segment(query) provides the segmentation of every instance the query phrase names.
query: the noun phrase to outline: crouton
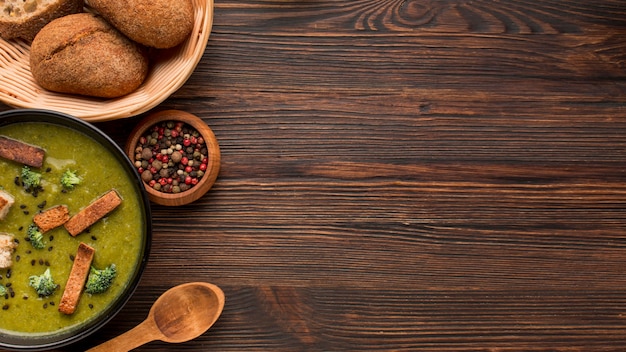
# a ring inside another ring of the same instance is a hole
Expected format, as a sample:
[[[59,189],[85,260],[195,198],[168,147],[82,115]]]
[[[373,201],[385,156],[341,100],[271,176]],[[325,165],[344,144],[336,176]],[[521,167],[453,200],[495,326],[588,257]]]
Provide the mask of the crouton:
[[[14,203],[14,197],[10,194],[4,190],[0,190],[0,220],[4,220],[6,217],[11,207]]]
[[[69,219],[64,225],[67,230],[72,236],[76,236],[112,211],[118,206],[120,205],[122,200],[115,189],[110,191],[94,201]]]
[[[63,294],[59,303],[59,312],[68,315],[73,314],[76,309],[83,289],[88,276],[93,258],[95,253],[95,249],[86,244],[81,242],[78,247],[69,277],[65,286]]]
[[[27,143],[4,136],[0,136],[0,157],[37,168],[41,168],[43,164],[45,153],[44,149]]]
[[[69,211],[67,206],[63,205],[58,205],[35,215],[33,219],[34,223],[36,224],[42,233],[44,233],[62,225],[69,220]]]
[[[12,266],[12,254],[17,246],[18,245],[15,241],[13,235],[6,233],[0,233],[0,269],[4,269],[8,268]]]

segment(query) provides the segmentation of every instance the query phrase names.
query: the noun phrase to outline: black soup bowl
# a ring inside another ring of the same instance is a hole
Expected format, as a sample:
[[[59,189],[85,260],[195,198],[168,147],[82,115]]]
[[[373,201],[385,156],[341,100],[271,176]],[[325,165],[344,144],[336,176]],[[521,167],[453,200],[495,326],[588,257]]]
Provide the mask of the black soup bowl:
[[[69,115],[53,111],[33,109],[18,109],[0,113],[0,138],[37,147],[45,151],[43,167],[27,166],[4,153],[0,153],[0,189],[15,200],[6,217],[0,221],[0,233],[14,237],[10,268],[0,268],[0,289],[6,293],[0,297],[0,349],[20,351],[41,351],[68,345],[89,336],[108,322],[124,307],[137,287],[149,256],[152,229],[150,203],[139,175],[126,155],[111,138],[89,123]],[[111,284],[104,292],[96,293],[82,289],[75,311],[71,314],[59,312],[59,304],[76,258],[76,250],[81,242],[95,249],[90,267],[94,270],[115,269],[116,274]],[[34,227],[43,236],[38,237],[35,231],[29,232],[34,223],[34,216],[53,207],[66,206],[71,218],[101,196],[113,190],[118,193],[121,203],[74,237],[62,224],[46,232]],[[47,271],[57,288],[45,297],[36,288],[37,282]],[[36,191],[25,182],[32,173],[39,174],[40,183]],[[63,184],[62,177],[68,171],[78,178],[78,183],[73,185]],[[36,246],[40,242],[44,243],[43,249]]]

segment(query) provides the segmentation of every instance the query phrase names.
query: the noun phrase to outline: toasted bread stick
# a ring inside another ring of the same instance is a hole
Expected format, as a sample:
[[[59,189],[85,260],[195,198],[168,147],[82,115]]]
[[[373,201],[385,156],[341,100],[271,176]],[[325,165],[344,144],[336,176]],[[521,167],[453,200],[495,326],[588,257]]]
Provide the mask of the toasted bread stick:
[[[86,244],[81,242],[78,247],[71,271],[66,284],[63,294],[59,303],[59,312],[69,315],[74,313],[78,304],[80,297],[89,273],[94,255],[95,249]]]
[[[35,215],[33,219],[34,222],[42,233],[46,232],[62,225],[69,220],[69,211],[67,206],[63,205],[58,205]]]
[[[42,168],[45,152],[42,148],[17,140],[4,136],[0,136],[0,157],[37,168]]]
[[[115,190],[111,190],[93,202],[69,219],[64,225],[70,235],[75,236],[79,234],[116,208],[117,206],[121,204],[121,199]]]

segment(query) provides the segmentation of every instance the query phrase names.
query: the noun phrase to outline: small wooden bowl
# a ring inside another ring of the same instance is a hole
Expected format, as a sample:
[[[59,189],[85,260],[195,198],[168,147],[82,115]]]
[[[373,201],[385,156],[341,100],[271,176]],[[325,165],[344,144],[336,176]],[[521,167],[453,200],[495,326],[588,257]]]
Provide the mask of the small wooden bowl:
[[[178,193],[167,193],[156,190],[145,184],[149,199],[153,202],[157,204],[169,206],[178,206],[191,203],[203,196],[214,184],[219,173],[221,156],[218,142],[213,132],[202,119],[192,114],[178,110],[166,110],[158,112],[149,115],[138,123],[131,133],[126,144],[125,150],[130,160],[134,162],[135,158],[135,151],[139,138],[145,134],[146,130],[161,122],[167,121],[182,122],[187,124],[195,129],[201,134],[205,141],[208,152],[208,159],[207,168],[204,174],[197,184],[185,191]]]

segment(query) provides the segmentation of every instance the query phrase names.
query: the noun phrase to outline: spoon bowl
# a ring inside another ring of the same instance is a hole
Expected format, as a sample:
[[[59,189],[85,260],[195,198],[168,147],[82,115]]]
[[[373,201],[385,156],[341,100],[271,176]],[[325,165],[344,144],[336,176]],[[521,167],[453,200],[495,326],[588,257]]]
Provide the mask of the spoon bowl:
[[[200,282],[193,282],[179,285],[168,290],[157,299],[150,310],[148,318],[131,330],[89,350],[86,352],[115,352],[128,351],[154,340],[159,340],[170,343],[179,343],[191,340],[203,334],[215,323],[221,314],[225,303],[225,296],[222,290],[216,285]]]

